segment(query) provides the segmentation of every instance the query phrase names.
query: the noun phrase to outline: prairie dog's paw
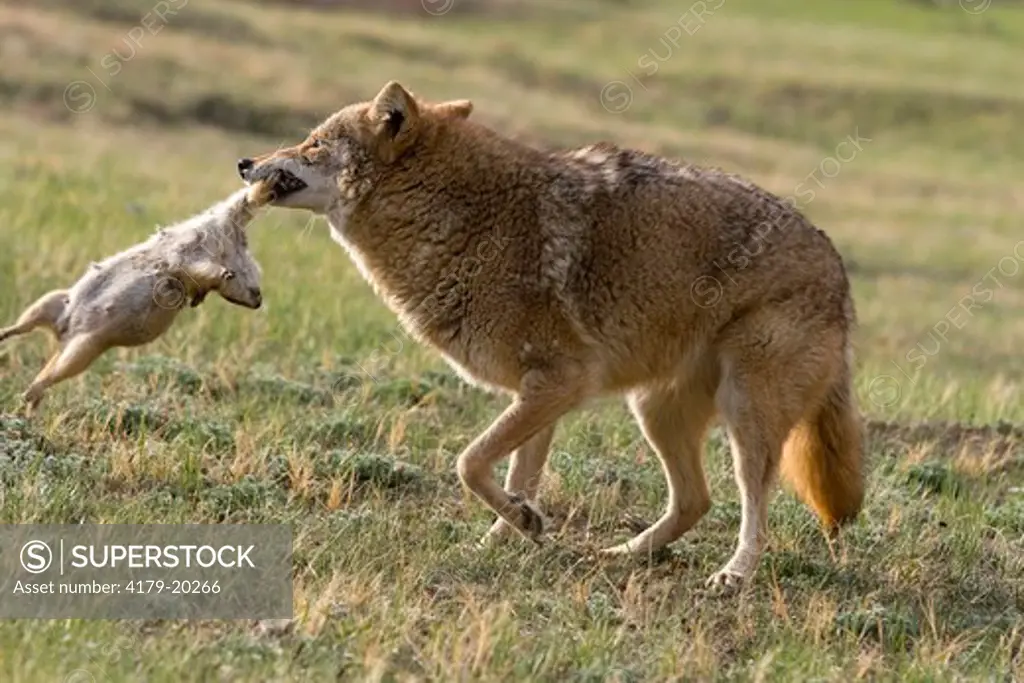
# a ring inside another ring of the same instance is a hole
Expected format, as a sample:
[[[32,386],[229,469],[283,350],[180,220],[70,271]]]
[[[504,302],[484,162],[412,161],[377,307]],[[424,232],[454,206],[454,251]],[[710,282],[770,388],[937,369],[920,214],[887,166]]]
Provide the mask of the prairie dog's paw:
[[[193,308],[198,307],[205,299],[209,291],[200,289],[202,290],[198,290],[191,300],[190,305]]]

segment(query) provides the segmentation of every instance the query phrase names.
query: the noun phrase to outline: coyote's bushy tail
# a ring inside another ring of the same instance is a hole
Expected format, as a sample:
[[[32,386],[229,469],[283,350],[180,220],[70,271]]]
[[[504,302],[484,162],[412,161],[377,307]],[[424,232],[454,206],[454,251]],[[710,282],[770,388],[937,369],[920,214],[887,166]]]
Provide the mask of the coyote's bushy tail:
[[[861,508],[864,496],[864,485],[862,439],[862,425],[852,392],[852,380],[848,354],[844,354],[842,370],[826,394],[822,402],[794,427],[784,446],[781,467],[782,476],[791,484],[802,501],[813,509],[825,527],[832,530],[856,517]]]
[[[66,305],[68,290],[54,290],[43,296],[25,310],[14,325],[6,328],[0,328],[0,342],[10,337],[27,333],[41,326],[45,326],[56,332],[57,322],[63,313]]]

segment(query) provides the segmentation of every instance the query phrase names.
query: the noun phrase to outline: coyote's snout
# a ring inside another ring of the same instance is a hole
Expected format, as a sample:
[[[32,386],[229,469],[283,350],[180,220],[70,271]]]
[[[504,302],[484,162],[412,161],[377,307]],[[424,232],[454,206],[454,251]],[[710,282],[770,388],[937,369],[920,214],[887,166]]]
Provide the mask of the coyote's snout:
[[[472,121],[469,101],[427,104],[392,81],[372,101],[347,106],[323,122],[300,145],[238,162],[238,172],[249,183],[276,175],[274,204],[327,214],[332,233],[412,334],[434,346],[466,379],[513,395],[512,404],[457,459],[463,483],[500,516],[487,538],[497,538],[513,528],[532,536],[541,532],[541,517],[533,505],[555,427],[561,417],[601,393],[624,393],[644,435],[659,456],[669,488],[667,510],[651,527],[608,552],[644,555],[682,536],[711,506],[702,466],[703,440],[710,421],[718,414],[727,426],[743,508],[738,548],[712,582],[731,584],[753,573],[765,541],[768,498],[779,467],[828,528],[856,517],[863,500],[861,429],[851,387],[850,337],[855,315],[843,262],[829,239],[788,203],[739,177],[604,144],[554,153],[524,146]],[[512,454],[504,489],[494,480],[493,467]],[[709,282],[718,285],[714,302],[698,295]]]
[[[257,160],[245,158],[239,160],[237,166],[240,177],[248,183],[261,182],[268,183],[275,205],[315,209],[330,202],[331,193],[331,176],[320,171],[310,160],[309,154],[318,148],[313,146],[305,155],[291,153],[284,151],[270,157]]]
[[[84,276],[69,289],[52,291],[33,303],[10,328],[0,329],[0,340],[29,332],[38,327],[48,328],[58,339],[61,347],[31,384],[24,396],[30,410],[37,406],[48,387],[85,371],[100,354],[114,346],[135,346],[151,342],[165,332],[185,305],[198,306],[212,290],[228,301],[255,310],[262,305],[259,267],[247,247],[246,228],[258,209],[272,198],[272,180],[241,191],[183,223],[159,231],[150,239],[90,267]]]

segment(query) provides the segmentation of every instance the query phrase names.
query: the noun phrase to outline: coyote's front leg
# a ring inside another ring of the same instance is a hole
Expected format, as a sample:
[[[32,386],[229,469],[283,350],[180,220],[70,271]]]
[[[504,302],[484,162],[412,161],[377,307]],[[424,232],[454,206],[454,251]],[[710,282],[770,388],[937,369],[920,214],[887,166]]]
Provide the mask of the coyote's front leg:
[[[547,459],[555,429],[555,424],[542,429],[513,452],[504,487],[506,492],[513,495],[519,494],[535,506],[543,469]],[[514,534],[513,528],[500,516],[482,540],[484,544],[496,543]]]
[[[523,378],[521,392],[512,403],[487,430],[469,445],[459,457],[457,466],[460,479],[472,492],[513,527],[532,540],[537,540],[544,529],[541,515],[524,496],[510,495],[494,480],[493,469],[496,464],[541,431],[550,428],[562,416],[581,402],[586,394],[582,380],[582,373],[563,368],[559,371],[531,371]]]

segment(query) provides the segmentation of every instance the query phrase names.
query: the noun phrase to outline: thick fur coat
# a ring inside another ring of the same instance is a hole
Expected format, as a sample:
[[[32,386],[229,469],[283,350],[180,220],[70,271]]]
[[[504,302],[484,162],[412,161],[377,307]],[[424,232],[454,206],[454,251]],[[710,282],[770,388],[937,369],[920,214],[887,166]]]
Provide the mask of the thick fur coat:
[[[739,543],[733,557],[709,581],[730,585],[752,574],[762,550],[770,491],[779,468],[829,529],[855,517],[863,500],[861,427],[851,387],[850,333],[856,318],[842,259],[826,235],[789,204],[740,177],[605,144],[554,153],[518,143],[470,119],[470,102],[426,103],[392,81],[372,101],[349,105],[327,119],[299,145],[238,162],[244,180],[258,183],[278,173],[276,205],[326,214],[333,234],[377,292],[416,337],[434,346],[467,379],[514,396],[508,409],[458,457],[458,471],[463,483],[500,516],[486,538],[497,539],[513,529],[535,538],[543,528],[534,502],[556,422],[564,415],[599,394],[622,393],[661,461],[670,492],[664,516],[629,542],[607,549],[612,553],[646,554],[678,538],[708,511],[710,499],[702,467],[702,443],[710,420],[719,415],[728,429],[743,506]],[[493,465],[512,454],[504,488],[494,480]]]

